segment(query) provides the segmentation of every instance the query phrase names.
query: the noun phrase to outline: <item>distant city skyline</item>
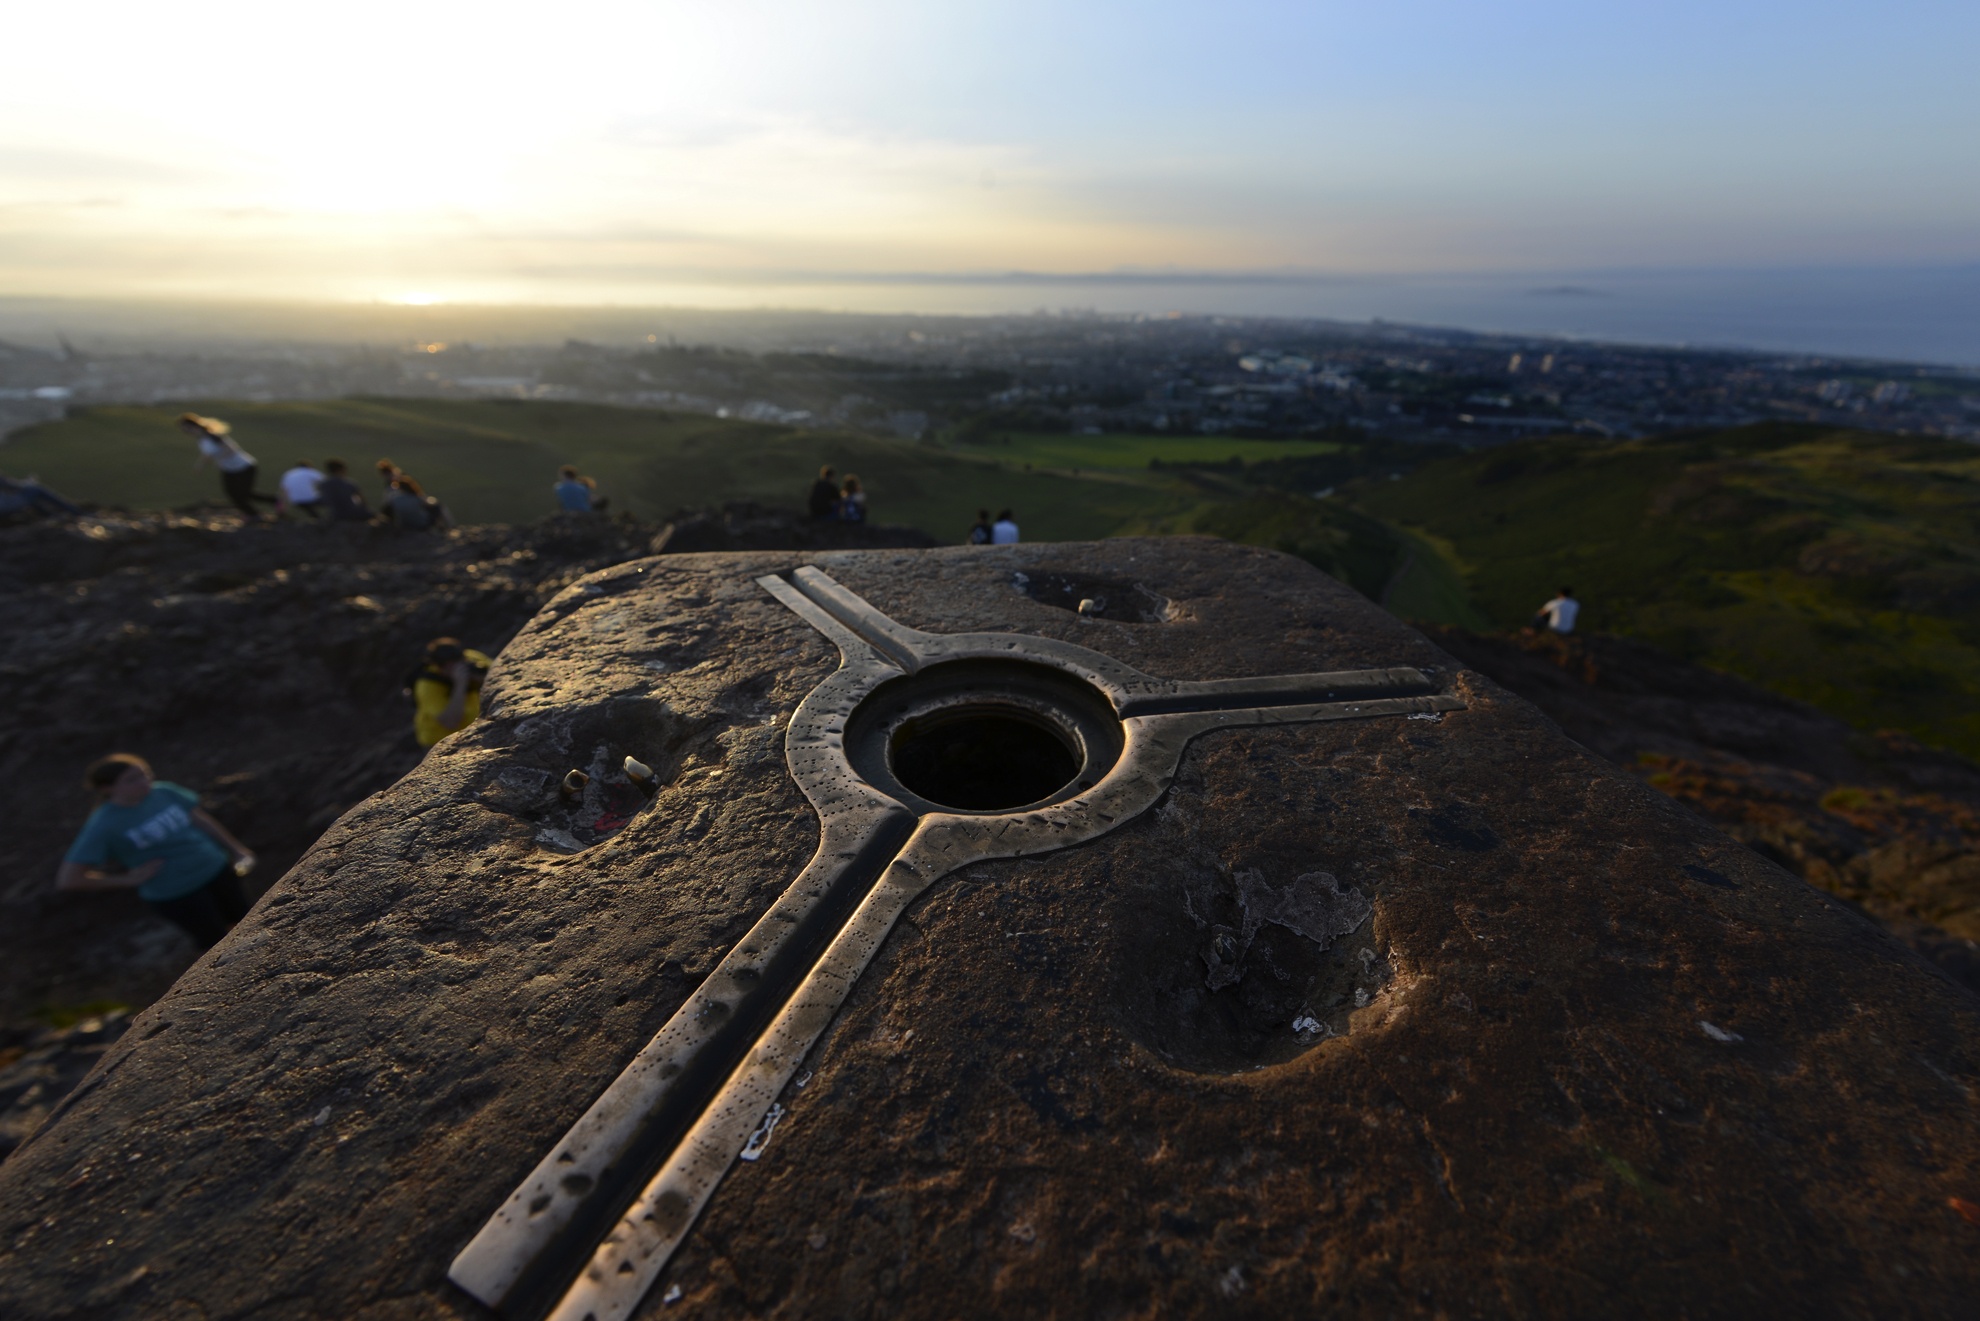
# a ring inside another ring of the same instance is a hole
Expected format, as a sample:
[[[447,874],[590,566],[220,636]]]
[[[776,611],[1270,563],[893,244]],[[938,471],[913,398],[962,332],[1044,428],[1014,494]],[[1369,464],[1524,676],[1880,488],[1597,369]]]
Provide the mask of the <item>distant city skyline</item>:
[[[1912,269],[1980,264],[1980,92],[1965,66],[1980,42],[1980,7],[1920,0],[1889,6],[1772,0],[1661,3],[1153,4],[733,4],[720,7],[582,0],[567,6],[353,3],[329,12],[194,0],[167,10],[118,0],[84,10],[50,5],[9,18],[15,58],[0,92],[0,295],[893,308],[970,311],[1006,271],[1060,279],[1234,280],[1271,275],[1538,277],[1543,285],[1571,271]]]

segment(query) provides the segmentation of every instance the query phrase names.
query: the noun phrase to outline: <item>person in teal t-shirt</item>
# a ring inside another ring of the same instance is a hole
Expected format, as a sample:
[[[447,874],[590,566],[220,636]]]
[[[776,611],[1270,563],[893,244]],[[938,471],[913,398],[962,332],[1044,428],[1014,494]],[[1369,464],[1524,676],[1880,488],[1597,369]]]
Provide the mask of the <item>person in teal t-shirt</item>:
[[[210,949],[247,911],[249,906],[239,881],[253,866],[255,856],[200,806],[196,792],[155,779],[147,762],[131,754],[112,754],[89,767],[85,784],[102,799],[62,861],[56,887],[66,891],[134,888],[153,909],[185,930],[203,949]],[[101,870],[113,862],[120,870]]]

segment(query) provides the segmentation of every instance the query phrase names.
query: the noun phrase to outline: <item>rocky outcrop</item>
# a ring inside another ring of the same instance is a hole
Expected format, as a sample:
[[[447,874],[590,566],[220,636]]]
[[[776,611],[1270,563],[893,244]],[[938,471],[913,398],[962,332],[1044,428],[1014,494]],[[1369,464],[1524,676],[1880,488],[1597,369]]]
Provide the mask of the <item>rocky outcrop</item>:
[[[0,845],[0,1020],[17,1023],[36,1010],[108,999],[141,1006],[157,996],[192,961],[192,946],[125,892],[59,896],[51,886],[57,861],[91,806],[79,786],[84,766],[107,752],[126,749],[148,757],[162,777],[199,788],[211,809],[263,857],[262,884],[279,877],[334,818],[419,763],[401,688],[428,638],[452,634],[493,652],[572,578],[645,552],[654,529],[589,519],[406,536],[383,528],[293,524],[244,528],[228,513],[97,517],[0,529],[0,606],[17,625],[0,634],[0,675],[10,699],[0,706],[0,784],[9,828]]]
[[[1446,649],[1540,707],[1570,736],[1680,801],[1756,851],[1876,917],[1956,978],[1980,992],[1980,770],[1954,754],[1924,747],[1900,731],[1861,734],[1818,710],[1622,638],[1542,634],[1486,638],[1446,628],[1431,633]]]
[[[130,750],[150,758],[161,776],[200,789],[209,807],[262,857],[259,885],[271,883],[342,813],[419,763],[402,688],[427,639],[451,634],[493,655],[554,595],[584,573],[651,553],[689,528],[737,523],[758,543],[809,544],[813,526],[800,516],[752,506],[681,514],[663,527],[622,518],[560,517],[525,526],[476,526],[435,534],[299,522],[244,528],[230,511],[121,515],[0,527],[0,609],[13,624],[0,633],[0,814],[10,824],[0,835],[0,1028],[28,1028],[38,1013],[106,1001],[144,1006],[192,962],[193,946],[126,892],[59,896],[51,887],[56,864],[90,807],[78,784],[86,764],[109,751]],[[901,545],[904,529],[834,526],[838,544]]]
[[[59,1026],[0,1025],[0,1159],[4,1157],[35,1132],[73,1088],[89,1073],[128,1025],[128,1014],[122,1008],[89,1015]]]
[[[752,550],[881,548],[923,548],[937,546],[937,540],[916,528],[895,525],[850,523],[833,520],[809,519],[791,512],[747,502],[731,502],[716,510],[685,511],[675,514],[654,540],[651,548],[655,554],[670,554]]]
[[[720,1186],[639,1314],[814,1316],[1508,1314],[1963,1316],[1980,1284],[1972,1205],[1980,1199],[1980,1003],[1881,930],[1562,735],[1533,708],[1306,565],[1226,543],[1176,539],[1012,548],[665,557],[608,568],[561,591],[503,653],[489,717],[338,820],[237,931],[134,1023],[52,1123],[0,1167],[0,1313],[26,1318],[106,1315],[483,1316],[445,1277],[455,1254],[807,863],[819,830],[785,763],[784,731],[799,702],[840,664],[832,642],[753,580],[811,561],[904,626],[1053,637],[1169,680],[1415,665],[1464,705],[1440,715],[1217,729],[1196,738],[1157,805],[1078,847],[966,866],[909,908],[778,1102],[781,1120]],[[1134,621],[1097,618],[1025,592],[1016,575],[1131,583],[1165,604]],[[665,785],[649,800],[615,771],[632,754]],[[578,795],[557,792],[570,768],[592,773]]]

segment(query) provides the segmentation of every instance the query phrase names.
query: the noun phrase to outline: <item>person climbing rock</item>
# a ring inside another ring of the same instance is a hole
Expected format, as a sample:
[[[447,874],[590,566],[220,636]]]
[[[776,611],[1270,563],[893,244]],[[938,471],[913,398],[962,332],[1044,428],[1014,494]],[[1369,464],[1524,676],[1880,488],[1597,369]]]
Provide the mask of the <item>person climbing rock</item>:
[[[414,733],[420,747],[430,747],[449,734],[460,731],[480,714],[480,691],[492,659],[484,653],[464,647],[457,638],[441,637],[429,642],[421,665],[410,677],[407,686],[415,702]]]
[[[219,470],[224,494],[249,522],[261,522],[262,515],[255,503],[276,504],[276,497],[253,490],[258,464],[231,436],[231,425],[222,420],[188,412],[180,416],[177,423],[182,431],[196,439],[198,446],[195,469],[210,462]]]
[[[56,884],[63,892],[135,888],[140,898],[187,933],[203,950],[212,948],[248,911],[249,904],[239,881],[254,865],[255,855],[200,806],[197,793],[173,783],[156,780],[148,763],[131,753],[107,755],[89,767],[84,783],[100,800],[59,867]]]

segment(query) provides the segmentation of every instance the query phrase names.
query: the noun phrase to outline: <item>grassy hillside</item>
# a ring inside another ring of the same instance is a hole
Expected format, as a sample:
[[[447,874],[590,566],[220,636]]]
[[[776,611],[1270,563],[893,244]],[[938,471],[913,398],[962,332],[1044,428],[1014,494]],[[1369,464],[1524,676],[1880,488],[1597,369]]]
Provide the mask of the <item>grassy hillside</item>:
[[[1329,441],[1260,439],[1186,435],[1114,433],[1087,435],[1068,432],[997,432],[977,441],[959,443],[957,453],[975,454],[1003,464],[1081,472],[1102,471],[1147,474],[1168,467],[1216,468],[1256,464],[1269,460],[1303,459],[1338,452],[1344,446]]]
[[[821,462],[863,477],[877,517],[959,541],[980,506],[1015,508],[1027,539],[1079,539],[1129,532],[1205,531],[1303,556],[1406,618],[1480,628],[1519,626],[1559,583],[1573,583],[1585,603],[1585,628],[1628,634],[1822,707],[1864,729],[1901,728],[1928,742],[1980,757],[1980,448],[1945,441],[1777,424],[1620,443],[1553,438],[1465,454],[1391,445],[1185,437],[1011,433],[1009,443],[929,444],[633,409],[533,402],[358,399],[315,403],[195,403],[228,420],[271,480],[296,457],[345,457],[370,486],[372,461],[389,456],[416,474],[467,522],[530,520],[549,512],[556,465],[576,462],[621,506],[648,517],[739,498],[795,507]],[[193,447],[171,426],[178,407],[99,407],[19,434],[0,449],[0,471],[36,474],[78,499],[150,509],[218,498],[217,477],[191,469]],[[1336,484],[1341,494],[1317,500],[1310,493]]]
[[[946,539],[960,540],[981,506],[1015,508],[1028,539],[1101,537],[1126,528],[1171,524],[1199,504],[1200,492],[1180,477],[1142,472],[1083,476],[1025,468],[1024,461],[1001,454],[973,454],[856,433],[813,431],[649,410],[541,402],[353,399],[303,403],[198,402],[158,407],[97,407],[17,434],[0,449],[0,471],[35,474],[73,498],[141,509],[219,499],[219,481],[210,468],[193,472],[194,447],[171,423],[185,407],[226,418],[261,468],[261,485],[272,491],[275,475],[299,458],[343,457],[368,489],[375,486],[370,466],[380,456],[394,459],[444,499],[463,522],[528,520],[551,512],[556,466],[572,462],[596,479],[618,507],[656,518],[680,508],[744,499],[798,506],[821,463],[862,476],[877,521],[909,523]]]
[[[1460,575],[1479,617],[1494,627],[1518,626],[1563,582],[1578,589],[1587,628],[1628,634],[1829,710],[1863,729],[1898,727],[1925,741],[1980,757],[1980,448],[1957,442],[1782,424],[1614,443],[1550,438],[1428,463],[1398,480],[1369,483],[1352,494],[1358,510],[1420,538]],[[1409,613],[1443,622],[1467,621],[1433,609]]]

